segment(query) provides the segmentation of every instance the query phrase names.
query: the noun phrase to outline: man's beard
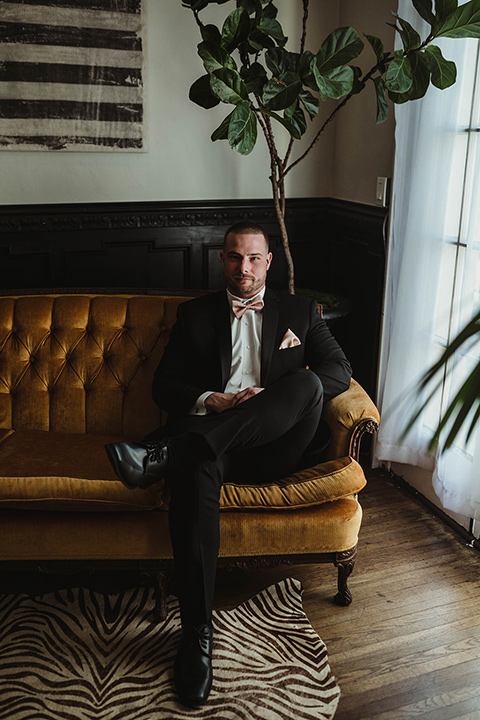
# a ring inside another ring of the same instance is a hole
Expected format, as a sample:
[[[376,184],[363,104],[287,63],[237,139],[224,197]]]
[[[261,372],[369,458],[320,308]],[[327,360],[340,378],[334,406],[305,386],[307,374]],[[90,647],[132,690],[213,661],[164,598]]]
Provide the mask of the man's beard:
[[[266,278],[265,274],[262,278],[253,278],[249,276],[242,276],[250,282],[244,283],[238,282],[243,278],[239,277],[233,278],[232,285],[235,290],[234,294],[236,294],[240,297],[247,295],[250,296],[255,294],[262,289],[265,284]]]

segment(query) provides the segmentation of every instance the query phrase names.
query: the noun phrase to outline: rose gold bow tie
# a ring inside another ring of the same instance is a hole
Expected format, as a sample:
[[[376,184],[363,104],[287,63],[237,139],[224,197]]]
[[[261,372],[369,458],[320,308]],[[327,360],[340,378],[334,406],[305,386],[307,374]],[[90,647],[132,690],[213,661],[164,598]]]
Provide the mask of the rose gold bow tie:
[[[232,309],[237,319],[240,319],[247,310],[252,310],[258,312],[262,310],[264,306],[264,302],[262,298],[258,297],[247,303],[244,303],[240,301],[236,300],[232,300]]]

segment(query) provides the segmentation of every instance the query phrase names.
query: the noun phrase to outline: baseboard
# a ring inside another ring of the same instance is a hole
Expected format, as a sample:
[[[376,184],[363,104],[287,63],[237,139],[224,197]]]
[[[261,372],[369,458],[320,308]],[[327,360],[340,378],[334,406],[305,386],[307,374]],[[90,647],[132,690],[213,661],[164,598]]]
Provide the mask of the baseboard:
[[[393,471],[382,468],[382,469],[396,485],[407,494],[415,498],[428,510],[456,533],[465,544],[480,552],[480,539],[475,538],[475,536],[422,494],[406,481],[403,477],[396,475]]]

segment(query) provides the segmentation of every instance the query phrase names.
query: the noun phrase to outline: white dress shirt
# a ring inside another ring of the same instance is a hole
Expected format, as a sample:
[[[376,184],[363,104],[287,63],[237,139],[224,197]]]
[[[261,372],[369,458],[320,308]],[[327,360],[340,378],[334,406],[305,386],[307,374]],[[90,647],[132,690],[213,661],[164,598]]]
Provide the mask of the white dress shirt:
[[[265,291],[265,287],[254,297],[245,299],[234,296],[228,289],[227,294],[230,306],[231,335],[232,343],[232,356],[230,374],[224,393],[236,393],[248,387],[260,387],[261,373],[261,344],[263,316],[262,312],[250,311],[245,313],[238,319],[232,311],[232,300],[237,300],[248,305],[248,302],[258,297],[263,298]],[[206,414],[205,399],[214,392],[208,390],[198,398],[194,407],[190,410],[190,414]]]

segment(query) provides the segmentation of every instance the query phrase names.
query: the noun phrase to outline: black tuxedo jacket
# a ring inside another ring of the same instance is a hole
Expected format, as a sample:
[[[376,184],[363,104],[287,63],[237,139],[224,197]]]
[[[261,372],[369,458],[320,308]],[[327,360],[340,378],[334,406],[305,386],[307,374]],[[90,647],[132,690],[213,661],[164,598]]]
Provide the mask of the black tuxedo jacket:
[[[155,374],[153,384],[153,397],[156,403],[167,412],[172,419],[185,415],[194,405],[198,397],[206,391],[223,392],[230,375],[232,346],[231,337],[230,307],[225,290],[188,301],[179,305],[177,319],[164,354]],[[325,402],[349,388],[351,367],[343,352],[331,334],[324,320],[319,315],[316,302],[304,297],[277,292],[267,289],[264,298],[261,361],[261,386],[266,387],[292,369],[307,366],[318,375],[323,385]],[[278,349],[288,328],[300,339],[300,345],[286,349]]]

